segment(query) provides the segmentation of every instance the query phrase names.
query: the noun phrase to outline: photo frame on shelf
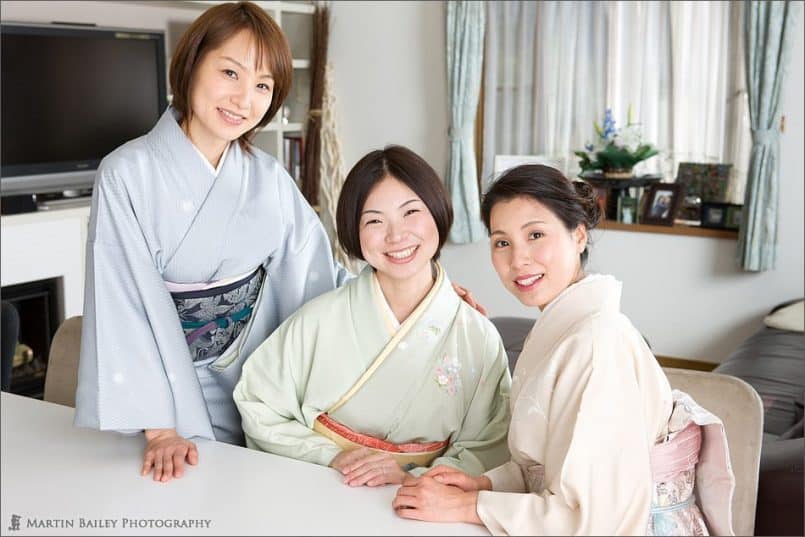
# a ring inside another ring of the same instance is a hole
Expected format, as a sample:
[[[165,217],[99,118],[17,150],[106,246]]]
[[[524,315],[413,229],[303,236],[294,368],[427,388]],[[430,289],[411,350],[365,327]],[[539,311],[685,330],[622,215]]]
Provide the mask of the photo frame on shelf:
[[[602,212],[606,217],[608,203],[610,194],[609,189],[602,187],[597,186],[593,186],[596,196],[596,200]]]
[[[726,223],[726,229],[739,230],[741,226],[743,214],[743,205],[732,204],[727,208]]]
[[[682,195],[682,185],[677,183],[654,183],[645,188],[644,192],[642,213],[640,218],[640,222],[646,224],[673,226],[675,217]]]
[[[732,164],[726,163],[722,164],[706,163],[680,162],[676,182],[682,184],[684,196],[689,197],[699,197],[702,202],[726,202],[726,197],[730,182]]]
[[[703,202],[701,212],[701,227],[706,228],[735,230],[739,229],[741,224],[743,211],[743,205],[715,202]]]

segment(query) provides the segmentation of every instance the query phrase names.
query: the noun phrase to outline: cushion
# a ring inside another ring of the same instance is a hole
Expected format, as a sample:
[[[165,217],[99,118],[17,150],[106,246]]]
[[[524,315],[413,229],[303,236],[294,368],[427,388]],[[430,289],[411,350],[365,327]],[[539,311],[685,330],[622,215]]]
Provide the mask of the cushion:
[[[775,310],[764,318],[764,324],[769,327],[784,330],[800,332],[805,332],[805,300],[800,300],[781,308]]]

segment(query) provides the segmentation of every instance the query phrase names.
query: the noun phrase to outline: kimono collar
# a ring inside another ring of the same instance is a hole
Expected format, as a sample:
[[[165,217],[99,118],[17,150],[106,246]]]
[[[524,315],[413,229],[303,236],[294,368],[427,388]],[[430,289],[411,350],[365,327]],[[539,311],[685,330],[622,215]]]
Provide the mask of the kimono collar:
[[[152,147],[171,161],[180,163],[191,168],[187,171],[206,174],[212,178],[216,175],[215,171],[203,155],[181,128],[179,121],[181,116],[174,107],[169,106],[152,129],[146,136]],[[239,154],[240,148],[239,144],[230,142],[228,149],[222,157],[223,166],[219,166],[218,174],[226,168],[232,161],[237,160],[235,156]]]
[[[556,297],[544,310],[535,324],[535,328],[549,323],[570,324],[597,313],[617,314],[620,310],[620,304],[622,284],[611,275],[597,274],[589,274],[579,281],[569,286]]]

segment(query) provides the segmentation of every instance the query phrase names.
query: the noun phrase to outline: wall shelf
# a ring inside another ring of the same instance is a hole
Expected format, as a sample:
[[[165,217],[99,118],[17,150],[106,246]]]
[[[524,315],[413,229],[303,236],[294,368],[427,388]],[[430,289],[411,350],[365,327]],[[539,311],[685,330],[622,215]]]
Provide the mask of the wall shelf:
[[[272,121],[263,128],[260,132],[276,132],[280,131],[285,132],[297,132],[303,130],[303,124],[294,122],[294,123],[281,124],[275,121]]]
[[[611,220],[603,220],[597,227],[597,229],[607,229],[631,232],[652,233],[704,237],[735,240],[738,240],[738,231],[722,229],[703,228],[694,226],[689,226],[677,224],[672,226],[668,226],[641,224],[627,224]]]

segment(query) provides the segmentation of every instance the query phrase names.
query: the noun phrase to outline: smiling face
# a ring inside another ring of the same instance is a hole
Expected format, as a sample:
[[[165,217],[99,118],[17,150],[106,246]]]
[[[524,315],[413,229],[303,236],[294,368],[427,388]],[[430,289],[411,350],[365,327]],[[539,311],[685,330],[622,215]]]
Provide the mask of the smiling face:
[[[525,305],[538,307],[542,310],[567,287],[582,276],[580,256],[587,244],[587,230],[581,223],[574,231],[568,231],[562,221],[547,207],[532,197],[517,197],[494,204],[490,213],[490,233],[492,262],[504,286]]]
[[[256,41],[248,30],[242,30],[226,41],[221,46],[206,53],[196,68],[190,94],[191,117],[188,124],[184,126],[189,137],[208,159],[215,164],[228,143],[254,128],[267,112],[272,100],[274,82],[271,72],[263,65],[255,68],[258,51]]]
[[[364,204],[359,221],[359,235],[361,252],[365,260],[375,269],[380,283],[391,280],[402,281],[420,278],[429,280],[431,276],[430,262],[439,247],[439,235],[436,222],[422,199],[410,188],[400,181],[390,176],[386,176],[372,188]]]

